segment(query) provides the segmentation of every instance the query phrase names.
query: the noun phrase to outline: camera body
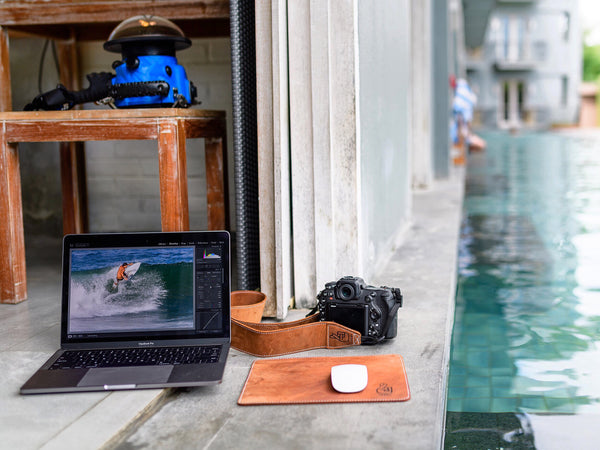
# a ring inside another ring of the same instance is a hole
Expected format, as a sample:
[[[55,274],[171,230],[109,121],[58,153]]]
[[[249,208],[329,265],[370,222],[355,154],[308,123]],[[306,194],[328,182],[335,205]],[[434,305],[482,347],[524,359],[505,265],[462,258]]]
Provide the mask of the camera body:
[[[318,302],[315,308],[320,315],[320,321],[333,321],[359,332],[362,336],[362,344],[374,344],[386,339],[391,339],[397,336],[397,309],[402,306],[402,297],[400,289],[396,288],[382,287],[378,288],[366,284],[362,278],[348,276],[340,279],[336,282],[326,283],[325,288],[317,296]]]

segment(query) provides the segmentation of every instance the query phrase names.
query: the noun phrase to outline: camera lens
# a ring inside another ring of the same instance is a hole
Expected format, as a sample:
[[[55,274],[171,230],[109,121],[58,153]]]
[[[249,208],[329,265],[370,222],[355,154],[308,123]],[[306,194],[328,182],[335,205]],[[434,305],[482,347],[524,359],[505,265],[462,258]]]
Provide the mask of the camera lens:
[[[348,284],[341,285],[338,291],[340,298],[344,300],[350,300],[354,298],[355,296],[355,290],[353,286]]]

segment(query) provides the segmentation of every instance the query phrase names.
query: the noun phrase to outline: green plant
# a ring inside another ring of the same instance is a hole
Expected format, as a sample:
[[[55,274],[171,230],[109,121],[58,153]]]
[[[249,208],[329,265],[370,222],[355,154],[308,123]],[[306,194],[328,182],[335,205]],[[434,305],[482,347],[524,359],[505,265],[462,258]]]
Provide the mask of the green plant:
[[[583,51],[583,80],[592,82],[597,80],[600,76],[600,45],[589,46],[584,44]]]

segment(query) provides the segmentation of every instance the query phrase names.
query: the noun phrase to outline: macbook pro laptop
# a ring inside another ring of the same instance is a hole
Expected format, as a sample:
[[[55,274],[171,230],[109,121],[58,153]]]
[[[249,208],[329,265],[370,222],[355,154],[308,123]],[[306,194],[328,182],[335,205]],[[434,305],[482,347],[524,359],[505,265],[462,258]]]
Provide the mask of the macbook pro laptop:
[[[230,235],[224,231],[192,232],[101,234],[82,234],[65,236],[63,243],[62,282],[61,347],[20,389],[22,394],[195,386],[221,383],[230,344]]]

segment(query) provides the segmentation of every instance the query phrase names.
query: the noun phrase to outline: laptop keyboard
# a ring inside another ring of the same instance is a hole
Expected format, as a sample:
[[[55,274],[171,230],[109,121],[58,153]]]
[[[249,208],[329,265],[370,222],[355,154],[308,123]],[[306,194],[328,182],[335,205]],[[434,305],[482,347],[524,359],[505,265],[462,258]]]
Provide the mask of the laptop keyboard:
[[[49,370],[80,368],[93,368],[135,366],[162,365],[199,364],[208,363],[215,363],[219,361],[221,349],[220,345],[213,346],[181,347],[139,348],[92,350],[65,351],[52,365]]]

